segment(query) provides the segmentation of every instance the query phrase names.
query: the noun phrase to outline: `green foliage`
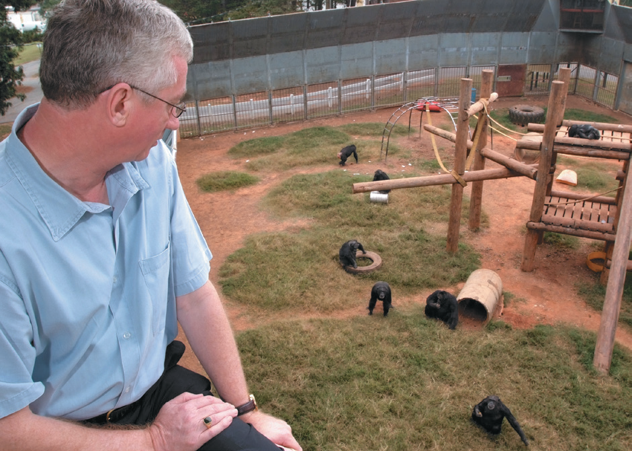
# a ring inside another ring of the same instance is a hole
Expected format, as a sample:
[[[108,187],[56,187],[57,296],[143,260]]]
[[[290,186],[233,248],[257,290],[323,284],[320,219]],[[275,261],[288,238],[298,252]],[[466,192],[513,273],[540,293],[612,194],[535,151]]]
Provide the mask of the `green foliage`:
[[[259,180],[257,177],[244,173],[232,171],[221,171],[207,174],[197,179],[196,182],[198,186],[202,191],[209,192],[214,192],[228,190],[235,190],[239,188],[257,183]]]
[[[21,33],[7,20],[7,11],[4,7],[0,13],[0,114],[4,115],[7,110],[12,104],[9,100],[13,97],[23,100],[26,97],[22,94],[16,94],[16,87],[20,84],[23,77],[23,72],[21,68],[15,68],[13,61],[18,54],[19,47],[23,42]],[[12,0],[3,2],[3,7],[12,6],[16,10],[24,9],[35,3],[34,0]]]
[[[436,449],[449,450],[475,449],[512,450],[525,449],[517,434],[505,423],[501,434],[494,438],[471,424],[470,416],[473,406],[486,396],[496,394],[510,407],[535,449],[564,451],[577,450],[629,450],[632,445],[632,354],[616,345],[610,377],[596,375],[590,364],[595,341],[595,334],[564,327],[539,326],[532,330],[513,330],[498,323],[482,331],[449,330],[439,322],[427,320],[420,306],[409,312],[396,309],[385,319],[381,315],[356,317],[346,320],[309,320],[280,322],[239,334],[238,342],[248,379],[265,411],[289,421],[296,437],[306,451],[358,451],[386,449],[396,451]]]
[[[36,28],[29,30],[23,31],[22,33],[22,37],[24,44],[28,43],[41,42],[43,38],[43,33],[40,29],[36,27]]]
[[[599,283],[599,275],[595,275],[591,281],[584,281],[578,284],[578,291],[587,304],[599,312],[602,310],[606,292],[606,287]],[[619,317],[619,322],[632,327],[632,280],[628,276],[625,281]]]
[[[404,292],[450,285],[463,281],[479,266],[479,256],[469,246],[461,244],[457,255],[447,254],[444,236],[428,234],[420,224],[448,221],[450,189],[446,187],[428,187],[421,191],[403,190],[390,194],[397,197],[397,202],[388,205],[371,203],[368,195],[351,195],[351,183],[371,180],[371,176],[352,176],[338,169],[327,173],[295,175],[270,192],[263,203],[268,210],[282,219],[311,217],[312,227],[297,233],[277,233],[256,235],[248,238],[244,247],[228,257],[220,272],[223,293],[232,300],[270,311],[281,310],[324,312],[350,307],[369,292],[372,284],[379,280],[388,280],[392,288]],[[383,268],[373,273],[352,276],[343,271],[338,262],[338,252],[341,245],[350,239],[358,239],[367,250],[377,252],[383,260]],[[356,278],[356,283],[349,283],[350,278]],[[464,222],[468,216],[464,207]]]
[[[170,8],[186,23],[202,23],[217,22],[229,19],[233,20],[271,15],[277,15],[290,13],[300,11],[301,7],[299,2],[288,0],[176,0],[160,0],[161,3]]]

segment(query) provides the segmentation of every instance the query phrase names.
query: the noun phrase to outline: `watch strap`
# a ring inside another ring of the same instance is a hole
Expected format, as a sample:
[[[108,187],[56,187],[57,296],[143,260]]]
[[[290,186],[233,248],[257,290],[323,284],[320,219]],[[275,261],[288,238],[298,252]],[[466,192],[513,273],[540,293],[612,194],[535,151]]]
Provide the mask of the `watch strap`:
[[[255,398],[253,394],[249,394],[249,401],[244,404],[241,405],[236,407],[236,408],[238,412],[238,416],[240,416],[249,412],[253,411],[258,410],[257,404]]]

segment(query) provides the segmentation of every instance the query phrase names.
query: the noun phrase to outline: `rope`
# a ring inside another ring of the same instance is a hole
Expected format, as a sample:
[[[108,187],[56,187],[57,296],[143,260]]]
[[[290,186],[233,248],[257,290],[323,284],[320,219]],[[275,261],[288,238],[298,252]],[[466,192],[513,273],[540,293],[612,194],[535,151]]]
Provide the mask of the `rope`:
[[[472,164],[482,130],[484,121],[481,117],[482,115],[477,116],[477,124],[474,131],[472,147],[465,164],[465,171],[469,171]],[[448,170],[444,165],[439,154],[434,136],[431,132],[431,140],[436,158],[441,168],[446,172],[451,174],[459,184],[466,188],[467,182],[454,170]],[[428,121],[429,125],[432,125],[428,103],[426,103],[426,111],[428,114]],[[486,99],[480,99],[483,104],[486,112],[488,102]]]
[[[601,196],[620,190],[623,186],[619,186],[619,187],[603,193],[593,195],[589,197],[573,201],[554,203],[556,202],[545,202],[544,205],[556,206],[561,205],[575,204],[579,203]]]
[[[465,187],[467,184],[459,174],[454,170],[448,170],[444,165],[439,154],[435,139],[434,134],[430,133],[432,143],[435,156],[440,166],[444,172],[449,173],[453,176],[458,183]],[[432,125],[430,112],[428,103],[426,103],[426,109],[428,120],[429,125]]]

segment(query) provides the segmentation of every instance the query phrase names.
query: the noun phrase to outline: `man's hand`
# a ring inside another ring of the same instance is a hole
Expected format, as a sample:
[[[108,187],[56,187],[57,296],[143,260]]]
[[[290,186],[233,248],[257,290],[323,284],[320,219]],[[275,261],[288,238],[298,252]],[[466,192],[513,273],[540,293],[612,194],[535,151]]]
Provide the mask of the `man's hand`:
[[[162,407],[156,419],[149,428],[153,446],[156,451],[196,451],[205,443],[217,435],[229,426],[237,415],[237,409],[232,405],[212,396],[196,395],[189,393],[183,393],[167,403]],[[210,417],[212,421],[211,426],[207,428],[204,422],[204,417]]]
[[[285,421],[279,419],[263,413],[260,411],[253,411],[241,416],[240,419],[247,423],[251,424],[262,434],[274,443],[280,445],[290,448],[297,451],[302,451],[302,448],[293,436],[291,428]]]

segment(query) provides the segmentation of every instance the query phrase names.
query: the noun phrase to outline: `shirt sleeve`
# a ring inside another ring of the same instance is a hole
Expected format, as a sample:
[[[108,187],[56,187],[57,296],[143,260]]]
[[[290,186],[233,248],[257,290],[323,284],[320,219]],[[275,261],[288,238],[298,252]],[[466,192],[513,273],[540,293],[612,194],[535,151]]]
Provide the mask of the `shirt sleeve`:
[[[177,172],[175,162],[170,158],[171,162],[170,166],[173,189],[171,213],[171,236],[172,258],[172,268],[174,280],[175,295],[180,296],[191,293],[205,284],[208,280],[212,255],[186,198]]]
[[[34,382],[31,375],[35,360],[35,347],[31,344],[33,339],[32,326],[24,304],[15,287],[7,277],[0,272],[0,419],[27,407],[44,393],[44,385],[40,382]],[[0,258],[0,268],[5,262]]]

